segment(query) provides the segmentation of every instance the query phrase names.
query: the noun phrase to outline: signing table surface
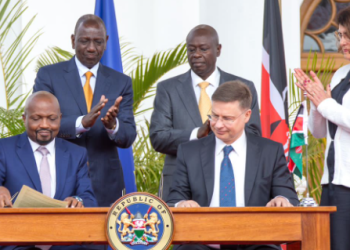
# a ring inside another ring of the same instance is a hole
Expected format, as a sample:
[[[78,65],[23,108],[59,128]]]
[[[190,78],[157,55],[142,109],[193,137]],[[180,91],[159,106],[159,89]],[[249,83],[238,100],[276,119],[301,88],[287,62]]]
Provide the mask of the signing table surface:
[[[336,211],[336,207],[324,207],[306,208],[300,207],[284,208],[246,207],[244,208],[171,208],[174,218],[174,233],[173,244],[186,243],[204,243],[239,244],[278,243],[289,242],[288,250],[302,249],[307,250],[330,250],[329,214]],[[99,243],[106,244],[105,222],[109,208],[60,209],[56,208],[16,209],[0,209],[0,245],[41,244],[54,244]]]

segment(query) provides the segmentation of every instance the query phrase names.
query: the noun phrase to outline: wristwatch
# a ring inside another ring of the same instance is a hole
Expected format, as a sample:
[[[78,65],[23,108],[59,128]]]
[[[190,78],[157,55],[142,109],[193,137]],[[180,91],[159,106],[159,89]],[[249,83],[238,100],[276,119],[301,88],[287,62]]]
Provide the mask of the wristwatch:
[[[84,204],[83,203],[83,199],[78,196],[72,196],[73,199],[74,197],[77,201],[82,203],[83,206]]]

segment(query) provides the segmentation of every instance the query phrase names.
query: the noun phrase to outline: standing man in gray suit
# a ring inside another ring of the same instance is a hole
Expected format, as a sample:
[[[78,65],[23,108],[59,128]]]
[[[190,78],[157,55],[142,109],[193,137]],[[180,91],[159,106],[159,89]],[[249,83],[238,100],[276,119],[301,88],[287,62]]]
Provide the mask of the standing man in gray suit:
[[[161,82],[157,85],[157,91],[154,103],[154,110],[151,118],[150,135],[151,142],[156,151],[166,154],[165,162],[162,175],[159,191],[159,195],[163,200],[167,199],[172,181],[172,177],[176,167],[176,157],[179,144],[207,136],[210,132],[209,122],[207,116],[211,110],[210,98],[218,86],[226,81],[240,80],[248,86],[252,94],[252,103],[251,107],[252,113],[251,118],[246,125],[246,132],[261,135],[259,109],[257,95],[253,82],[247,80],[234,75],[229,74],[223,71],[216,66],[216,61],[221,52],[221,45],[216,30],[210,26],[206,25],[199,25],[192,29],[189,33],[186,39],[187,45],[187,55],[191,70],[183,74]]]

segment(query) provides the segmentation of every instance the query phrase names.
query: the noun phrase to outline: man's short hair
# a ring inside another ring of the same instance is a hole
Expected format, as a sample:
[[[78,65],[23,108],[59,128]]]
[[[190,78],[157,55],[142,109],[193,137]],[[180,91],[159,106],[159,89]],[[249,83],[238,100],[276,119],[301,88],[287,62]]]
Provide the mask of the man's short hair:
[[[74,35],[76,35],[77,31],[81,24],[83,24],[87,22],[94,22],[101,25],[102,26],[104,30],[106,35],[107,35],[107,33],[105,25],[102,19],[99,17],[95,15],[91,14],[87,14],[82,16],[78,19],[78,20],[75,27],[74,31]]]
[[[212,101],[221,102],[226,102],[224,103],[238,101],[242,109],[250,109],[252,101],[252,96],[249,87],[245,84],[239,80],[235,80],[233,81],[225,82],[218,87],[212,96]]]

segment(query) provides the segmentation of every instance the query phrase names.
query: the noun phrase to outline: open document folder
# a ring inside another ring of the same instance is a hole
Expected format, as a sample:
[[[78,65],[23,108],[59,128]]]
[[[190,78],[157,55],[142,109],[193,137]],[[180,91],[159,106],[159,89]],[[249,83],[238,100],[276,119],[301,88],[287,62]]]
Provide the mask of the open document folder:
[[[60,208],[65,208],[68,206],[68,202],[53,199],[29,187],[25,185],[23,185],[14,204],[13,205],[14,208],[45,208],[49,207]]]

